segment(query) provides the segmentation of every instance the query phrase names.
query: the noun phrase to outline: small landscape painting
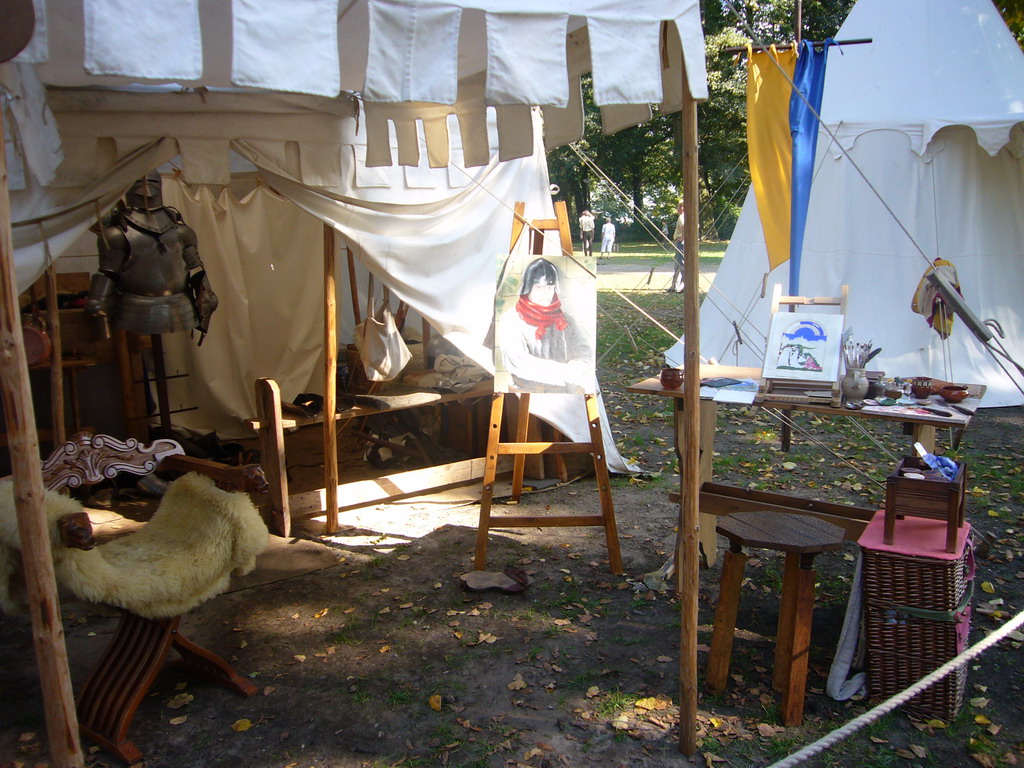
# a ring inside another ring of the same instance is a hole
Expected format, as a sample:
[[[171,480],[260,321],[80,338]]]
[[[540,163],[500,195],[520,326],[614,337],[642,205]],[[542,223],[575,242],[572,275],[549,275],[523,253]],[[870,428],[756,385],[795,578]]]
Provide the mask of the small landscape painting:
[[[793,379],[822,382],[832,382],[838,379],[840,356],[840,343],[843,325],[843,316],[838,314],[779,312],[772,317],[763,372],[765,379]]]

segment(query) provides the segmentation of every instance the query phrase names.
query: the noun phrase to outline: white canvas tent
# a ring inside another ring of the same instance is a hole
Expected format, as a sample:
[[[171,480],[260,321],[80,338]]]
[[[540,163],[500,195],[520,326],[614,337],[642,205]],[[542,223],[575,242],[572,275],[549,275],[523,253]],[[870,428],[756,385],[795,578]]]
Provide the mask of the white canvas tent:
[[[324,28],[324,17],[334,16],[337,2],[291,5],[286,13],[243,4],[228,14],[228,3],[194,6],[190,1],[154,10],[151,20],[130,2],[90,0],[47,15],[47,5],[36,3],[44,22],[18,62],[39,62],[6,68],[4,82],[26,108],[15,112],[12,200],[19,288],[23,289],[42,272],[47,257],[59,255],[135,177],[177,155],[185,180],[198,184],[223,184],[229,180],[229,149],[258,167],[276,191],[342,232],[363,263],[440,332],[484,367],[491,368],[487,336],[494,258],[507,248],[512,201],[528,201],[527,216],[550,217],[540,123],[530,105],[544,105],[543,139],[550,146],[576,138],[583,129],[578,74],[592,68],[607,131],[635,123],[650,115],[650,101],[678,109],[682,80],[673,71],[685,53],[702,41],[696,3],[668,11],[652,0],[627,14],[611,2],[584,3],[553,15],[527,2],[522,9],[504,3],[347,2],[338,7],[334,38],[290,48],[286,29]],[[251,381],[268,371],[250,359],[234,369],[235,385],[211,361],[224,361],[226,347],[212,336],[209,348],[192,352],[192,366],[206,374],[190,381],[222,383],[220,393],[205,392],[188,398],[205,410],[203,428],[238,437],[241,422],[255,413]],[[393,161],[420,169],[470,168],[478,178],[433,194],[410,194],[408,183],[373,192],[382,183],[366,179],[371,167],[390,167]],[[538,398],[533,410],[575,439],[588,439],[583,409],[562,409],[558,400]],[[290,371],[292,393],[317,390],[299,381],[313,336],[294,338],[294,356],[302,361],[277,359],[279,369]],[[176,78],[185,86],[233,88],[230,92],[116,87],[130,80],[110,73],[134,72],[149,81]],[[132,43],[132,36],[158,29],[165,60]],[[702,58],[687,53],[699,96],[705,93]],[[219,253],[210,243],[202,245],[208,268],[217,273]],[[228,327],[228,346],[250,336],[238,323]],[[239,91],[237,84],[292,91],[291,94]],[[611,468],[627,470],[609,436]],[[659,55],[661,35],[689,42],[682,49],[666,40],[664,59]],[[49,121],[36,90],[36,75],[45,84]],[[275,283],[303,269],[293,263],[274,276]],[[266,302],[265,296],[233,295],[239,302]],[[223,329],[232,306],[222,308],[215,321]],[[287,291],[273,294],[288,314]],[[223,39],[233,39],[234,54],[227,59]],[[275,313],[266,305],[261,308],[263,320]]]
[[[73,735],[74,715],[41,504],[42,489],[23,349],[18,335],[16,295],[41,273],[46,262],[44,240],[55,257],[141,174],[180,154],[186,181],[211,184],[227,181],[229,147],[255,164],[308,212],[332,200],[335,214],[321,217],[338,229],[358,226],[354,209],[387,214],[390,205],[346,199],[340,192],[341,117],[365,116],[367,167],[390,165],[393,145],[401,165],[417,165],[422,146],[431,167],[446,167],[451,157],[450,116],[457,120],[466,166],[487,165],[496,150],[498,161],[531,156],[535,146],[534,105],[543,108],[548,147],[576,138],[583,129],[578,74],[590,70],[607,131],[644,121],[653,102],[667,112],[683,109],[685,186],[690,208],[696,206],[696,101],[708,95],[698,2],[640,0],[624,5],[613,0],[568,0],[556,11],[540,0],[313,0],[174,1],[150,4],[124,0],[84,0],[74,3],[33,0],[39,23],[21,62],[0,65],[0,80],[10,97],[4,118],[18,162],[12,164],[13,201],[0,194],[0,274],[4,281],[2,327],[13,351],[0,365],[14,464],[15,492],[53,760],[56,766],[81,765],[82,754]],[[689,589],[683,603],[683,750],[695,751],[696,683],[696,595]],[[680,572],[696,585],[696,451],[683,466],[685,563]],[[401,250],[384,232],[375,255],[387,276],[397,264],[432,266],[422,255]],[[690,386],[686,435],[696,444],[697,386]],[[76,115],[82,119],[69,134],[49,110]],[[494,107],[497,144],[486,139],[486,110]],[[439,204],[417,213],[428,230]],[[696,327],[696,304],[687,304],[687,326]],[[696,223],[687,229],[687,243],[696,247]],[[158,90],[153,83],[180,83]]]
[[[871,38],[871,43],[830,50],[821,113],[825,127],[820,130],[800,279],[801,295],[832,296],[843,283],[850,287],[846,323],[858,341],[871,341],[884,350],[872,364],[892,375],[923,375],[988,385],[983,406],[1020,405],[1024,396],[959,319],[946,344],[911,307],[911,300],[930,259],[945,258],[955,263],[964,297],[980,318],[997,320],[1006,336],[1003,343],[1018,361],[1024,360],[1024,178],[1021,123],[1024,119],[1024,55],[989,0],[858,0],[836,39]],[[788,261],[766,276],[767,258],[755,198],[749,193],[712,290],[701,308],[701,353],[727,364],[762,365],[772,284],[788,285]],[[738,325],[744,343],[735,344]]]

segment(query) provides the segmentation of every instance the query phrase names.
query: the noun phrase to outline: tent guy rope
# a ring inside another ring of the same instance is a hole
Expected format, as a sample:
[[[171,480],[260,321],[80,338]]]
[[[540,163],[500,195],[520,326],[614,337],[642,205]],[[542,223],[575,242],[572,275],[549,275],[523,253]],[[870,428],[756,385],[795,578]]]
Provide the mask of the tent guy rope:
[[[1024,624],[1024,612],[1020,612],[1004,625],[990,634],[970,648],[962,652],[903,691],[893,696],[836,730],[778,762],[774,763],[770,768],[788,768],[799,764],[849,736],[905,703],[969,661],[975,658]]]

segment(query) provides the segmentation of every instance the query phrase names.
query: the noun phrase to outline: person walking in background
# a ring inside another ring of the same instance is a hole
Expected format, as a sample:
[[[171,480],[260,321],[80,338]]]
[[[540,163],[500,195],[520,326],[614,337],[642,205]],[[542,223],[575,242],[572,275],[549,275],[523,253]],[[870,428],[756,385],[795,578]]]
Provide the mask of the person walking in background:
[[[592,257],[592,247],[595,234],[595,220],[592,214],[589,210],[584,210],[579,219],[579,226],[583,252],[585,257]]]
[[[671,285],[667,290],[670,292],[682,292],[684,279],[683,269],[685,260],[684,243],[685,236],[684,232],[685,224],[685,219],[684,206],[683,202],[679,202],[677,209],[678,215],[673,235],[673,245],[675,250],[673,255],[675,266]]]
[[[613,251],[615,242],[616,229],[614,224],[611,220],[607,220],[602,227],[602,238],[601,255],[603,256]]]

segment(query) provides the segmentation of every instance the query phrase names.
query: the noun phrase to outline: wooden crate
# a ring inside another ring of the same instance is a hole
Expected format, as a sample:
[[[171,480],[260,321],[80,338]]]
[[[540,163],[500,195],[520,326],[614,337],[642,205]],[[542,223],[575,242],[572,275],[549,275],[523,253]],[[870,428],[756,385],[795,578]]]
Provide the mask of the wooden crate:
[[[959,462],[957,476],[951,481],[929,477],[923,479],[906,477],[904,472],[931,473],[930,469],[921,458],[905,456],[887,479],[885,513],[884,543],[893,545],[896,519],[909,516],[941,520],[946,521],[946,552],[953,554],[956,550],[957,531],[964,525],[965,495],[967,476],[967,465]]]

